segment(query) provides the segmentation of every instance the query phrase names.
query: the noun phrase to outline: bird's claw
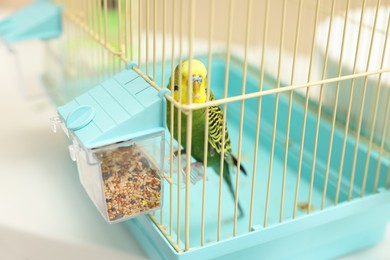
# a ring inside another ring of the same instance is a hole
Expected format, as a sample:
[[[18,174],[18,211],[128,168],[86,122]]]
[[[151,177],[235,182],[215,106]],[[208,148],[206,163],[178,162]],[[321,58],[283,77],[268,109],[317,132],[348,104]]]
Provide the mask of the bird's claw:
[[[186,154],[186,153],[185,149],[181,149],[180,151],[180,155]],[[177,157],[179,153],[179,150],[175,150],[177,151],[174,151],[174,155]]]
[[[204,168],[203,163],[199,162],[194,162],[190,164],[189,175],[190,173],[190,180],[191,184],[195,184],[204,178]],[[184,167],[183,169],[184,173],[184,177],[186,176],[187,172],[187,167]],[[207,181],[207,178],[206,179]]]

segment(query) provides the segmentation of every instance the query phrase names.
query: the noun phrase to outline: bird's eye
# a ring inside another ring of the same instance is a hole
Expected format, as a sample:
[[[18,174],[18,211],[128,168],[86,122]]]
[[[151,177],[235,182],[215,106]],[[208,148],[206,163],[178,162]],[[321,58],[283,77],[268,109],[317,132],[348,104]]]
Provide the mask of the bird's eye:
[[[178,91],[179,89],[180,88],[176,85],[174,85],[174,91]]]

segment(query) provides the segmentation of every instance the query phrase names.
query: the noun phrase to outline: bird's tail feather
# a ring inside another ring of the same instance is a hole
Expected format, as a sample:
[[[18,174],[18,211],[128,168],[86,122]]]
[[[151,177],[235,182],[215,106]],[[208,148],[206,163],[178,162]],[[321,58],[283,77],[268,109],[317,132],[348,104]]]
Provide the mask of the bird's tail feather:
[[[247,174],[246,170],[242,164],[241,162],[240,166],[240,170],[243,174],[247,176]],[[232,156],[233,162],[236,167],[237,165],[237,158],[234,156]]]

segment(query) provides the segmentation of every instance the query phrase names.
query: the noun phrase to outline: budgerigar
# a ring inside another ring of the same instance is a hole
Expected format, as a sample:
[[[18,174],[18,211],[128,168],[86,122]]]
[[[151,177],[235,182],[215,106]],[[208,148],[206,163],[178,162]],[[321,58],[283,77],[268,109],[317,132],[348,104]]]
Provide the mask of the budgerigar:
[[[223,112],[219,106],[210,106],[208,113],[209,125],[207,166],[213,168],[218,175],[220,171],[221,150],[224,149],[224,158],[223,177],[226,182],[233,199],[235,199],[235,192],[232,183],[229,166],[237,165],[237,159],[232,155],[230,139],[226,125],[223,125]],[[181,97],[180,101],[183,105],[187,103],[187,97],[189,89],[188,84],[189,76],[192,81],[192,103],[205,103],[207,100],[207,91],[210,91],[209,100],[215,100],[211,90],[207,90],[207,70],[204,64],[200,61],[196,60],[192,60],[192,75],[189,75],[189,62],[185,61],[178,65],[175,70],[174,74],[173,89],[171,78],[168,84],[168,89],[173,90],[174,99],[179,102],[179,80],[181,76]],[[204,158],[205,124],[206,109],[201,109],[193,110],[192,135],[191,155],[199,162],[203,163]],[[185,152],[186,145],[187,119],[186,115],[182,113],[181,134],[181,143],[184,148],[183,152]],[[177,109],[175,106],[174,113],[174,137],[177,141],[178,134],[177,125]],[[170,103],[168,102],[167,124],[170,131],[170,122],[171,118]],[[223,127],[225,127],[225,143],[222,148],[222,141]],[[243,216],[243,209],[238,201],[239,216]],[[246,175],[246,171],[241,164],[239,169]],[[191,167],[197,164],[193,163]],[[178,69],[181,65],[181,70]]]

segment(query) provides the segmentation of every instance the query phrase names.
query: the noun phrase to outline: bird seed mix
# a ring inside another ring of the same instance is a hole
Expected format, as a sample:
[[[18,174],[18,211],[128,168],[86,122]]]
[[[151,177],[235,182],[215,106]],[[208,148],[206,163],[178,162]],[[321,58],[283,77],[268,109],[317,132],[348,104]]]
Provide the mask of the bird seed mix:
[[[160,207],[161,189],[161,178],[156,167],[154,167],[150,161],[145,158],[135,144],[125,147],[121,147],[111,150],[97,152],[97,156],[102,161],[101,165],[108,216],[110,221],[117,220],[121,218],[126,218]]]

